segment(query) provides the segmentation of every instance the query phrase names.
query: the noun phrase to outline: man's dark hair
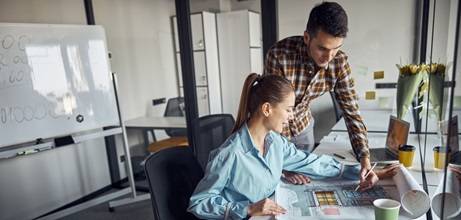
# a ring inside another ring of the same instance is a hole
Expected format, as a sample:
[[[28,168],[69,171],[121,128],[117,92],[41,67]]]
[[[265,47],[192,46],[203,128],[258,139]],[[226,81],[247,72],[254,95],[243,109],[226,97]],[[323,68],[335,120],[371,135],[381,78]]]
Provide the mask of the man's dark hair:
[[[348,19],[347,15],[342,6],[337,3],[333,2],[321,2],[323,3],[316,4],[310,13],[308,22],[306,26],[306,30],[312,38],[316,37],[319,29],[321,29],[325,32],[335,37],[339,37],[344,38],[347,36],[348,28]]]

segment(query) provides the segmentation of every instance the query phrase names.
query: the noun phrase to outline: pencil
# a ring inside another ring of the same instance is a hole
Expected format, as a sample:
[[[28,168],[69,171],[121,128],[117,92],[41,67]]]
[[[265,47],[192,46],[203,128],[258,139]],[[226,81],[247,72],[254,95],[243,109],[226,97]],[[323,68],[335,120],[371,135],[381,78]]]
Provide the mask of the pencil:
[[[343,156],[335,153],[333,155],[341,159],[347,159]]]
[[[378,163],[375,163],[370,170],[366,173],[364,177],[367,178],[367,177],[375,167],[377,164]],[[360,185],[359,183],[358,185],[355,189],[354,191],[357,191],[359,189]]]

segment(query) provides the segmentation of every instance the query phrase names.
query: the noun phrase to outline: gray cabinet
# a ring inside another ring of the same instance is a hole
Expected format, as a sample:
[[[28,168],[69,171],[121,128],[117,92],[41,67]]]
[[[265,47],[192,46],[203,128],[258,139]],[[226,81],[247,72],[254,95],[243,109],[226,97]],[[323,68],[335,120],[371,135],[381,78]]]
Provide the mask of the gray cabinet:
[[[241,91],[245,80],[248,74],[255,72],[261,74],[263,70],[262,40],[261,36],[260,15],[261,14],[247,10],[238,10],[240,11],[223,12],[217,14],[219,57],[222,84],[221,85],[223,112],[232,114],[236,119]]]
[[[210,114],[222,113],[220,69],[219,66],[218,53],[216,19],[216,14],[209,12],[202,12],[191,14],[191,24],[194,64],[197,96],[198,111],[199,117]],[[182,79],[180,53],[177,30],[177,20],[174,15],[173,21],[177,67],[179,91],[180,96],[184,96],[184,91]]]

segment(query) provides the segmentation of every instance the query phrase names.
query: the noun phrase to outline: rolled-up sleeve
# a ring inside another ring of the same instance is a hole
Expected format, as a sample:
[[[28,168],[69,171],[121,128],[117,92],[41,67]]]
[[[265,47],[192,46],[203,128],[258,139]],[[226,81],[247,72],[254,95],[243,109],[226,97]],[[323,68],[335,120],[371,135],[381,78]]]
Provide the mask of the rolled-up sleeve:
[[[292,171],[304,174],[314,179],[319,179],[331,177],[341,177],[354,180],[358,180],[359,178],[360,165],[344,165],[342,164],[332,157],[326,155],[322,155],[318,156],[315,154],[310,153],[306,151],[297,149],[294,144],[285,140],[284,161],[284,170]]]
[[[340,73],[334,90],[336,95],[336,98],[342,110],[345,121],[350,139],[351,144],[356,155],[356,159],[359,160],[363,157],[369,157],[368,140],[368,136],[366,128],[360,115],[358,102],[353,78],[352,78],[349,65],[346,58],[341,60],[342,64],[337,64]]]

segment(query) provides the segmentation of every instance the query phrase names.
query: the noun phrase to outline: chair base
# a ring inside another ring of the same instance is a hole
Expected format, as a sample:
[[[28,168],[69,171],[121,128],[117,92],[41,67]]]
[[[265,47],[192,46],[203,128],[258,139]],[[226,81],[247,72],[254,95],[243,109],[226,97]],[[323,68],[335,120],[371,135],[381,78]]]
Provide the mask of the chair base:
[[[174,146],[188,146],[188,141],[187,137],[171,137],[169,138],[151,143],[148,147],[148,150],[151,152],[156,152],[160,150]]]

